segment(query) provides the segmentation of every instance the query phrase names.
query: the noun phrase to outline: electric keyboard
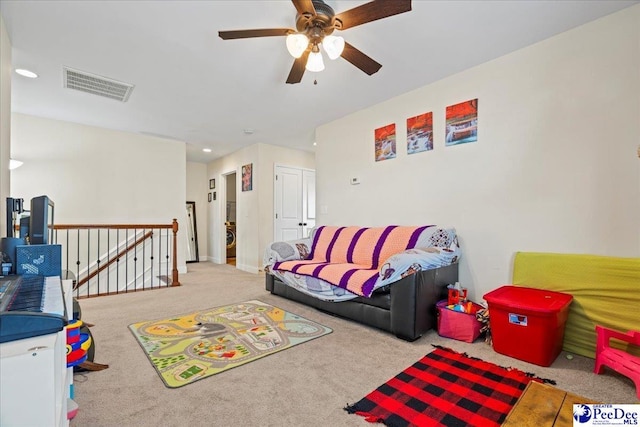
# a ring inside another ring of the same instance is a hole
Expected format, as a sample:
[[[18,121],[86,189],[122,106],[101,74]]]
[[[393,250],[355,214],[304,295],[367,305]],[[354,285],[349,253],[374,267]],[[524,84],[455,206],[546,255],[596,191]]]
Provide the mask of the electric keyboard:
[[[54,333],[62,330],[67,323],[66,309],[64,301],[64,297],[60,278],[56,276],[49,277],[33,275],[23,275],[19,276],[5,276],[0,278],[0,343]]]

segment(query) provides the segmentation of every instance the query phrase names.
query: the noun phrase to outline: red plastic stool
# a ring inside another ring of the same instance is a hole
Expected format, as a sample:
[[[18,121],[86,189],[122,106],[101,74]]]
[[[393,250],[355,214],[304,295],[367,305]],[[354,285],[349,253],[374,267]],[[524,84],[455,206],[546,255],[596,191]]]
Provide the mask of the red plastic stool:
[[[640,400],[640,357],[635,356],[623,350],[616,348],[610,346],[610,339],[614,338],[636,346],[640,346],[640,331],[630,331],[626,333],[622,333],[602,326],[596,325],[597,338],[596,357],[594,371],[597,374],[602,373],[604,366],[607,366],[623,375],[628,377],[633,380],[636,386],[637,395]]]

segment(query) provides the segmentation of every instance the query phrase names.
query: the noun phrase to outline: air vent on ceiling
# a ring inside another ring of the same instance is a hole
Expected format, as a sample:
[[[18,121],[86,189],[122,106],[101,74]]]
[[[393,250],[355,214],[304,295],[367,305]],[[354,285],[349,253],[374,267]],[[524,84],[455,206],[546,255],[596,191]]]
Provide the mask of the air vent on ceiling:
[[[121,82],[85,72],[73,69],[67,67],[63,67],[64,73],[64,87],[68,88],[125,102],[127,101],[135,85],[133,85]]]

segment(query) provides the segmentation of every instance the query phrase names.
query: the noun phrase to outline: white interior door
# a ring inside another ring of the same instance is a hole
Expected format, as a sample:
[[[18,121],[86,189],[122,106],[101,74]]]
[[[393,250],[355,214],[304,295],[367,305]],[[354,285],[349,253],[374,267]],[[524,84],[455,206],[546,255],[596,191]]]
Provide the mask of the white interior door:
[[[308,235],[309,229],[315,225],[315,171],[297,168],[281,166],[276,166],[275,183],[275,212],[274,237],[275,241],[283,241],[299,239]]]
[[[302,220],[303,226],[302,233],[302,237],[308,236],[311,229],[315,226],[316,220],[316,180],[315,171],[309,170],[302,170],[303,178],[303,186],[302,199],[303,207],[302,212],[303,216]]]

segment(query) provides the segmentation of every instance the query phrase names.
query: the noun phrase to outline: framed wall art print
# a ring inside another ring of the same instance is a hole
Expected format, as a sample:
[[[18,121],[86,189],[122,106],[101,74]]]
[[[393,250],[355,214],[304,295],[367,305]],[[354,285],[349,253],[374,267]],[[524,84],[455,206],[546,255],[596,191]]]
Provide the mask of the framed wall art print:
[[[445,146],[457,145],[477,141],[478,113],[478,98],[446,107],[446,133]]]

